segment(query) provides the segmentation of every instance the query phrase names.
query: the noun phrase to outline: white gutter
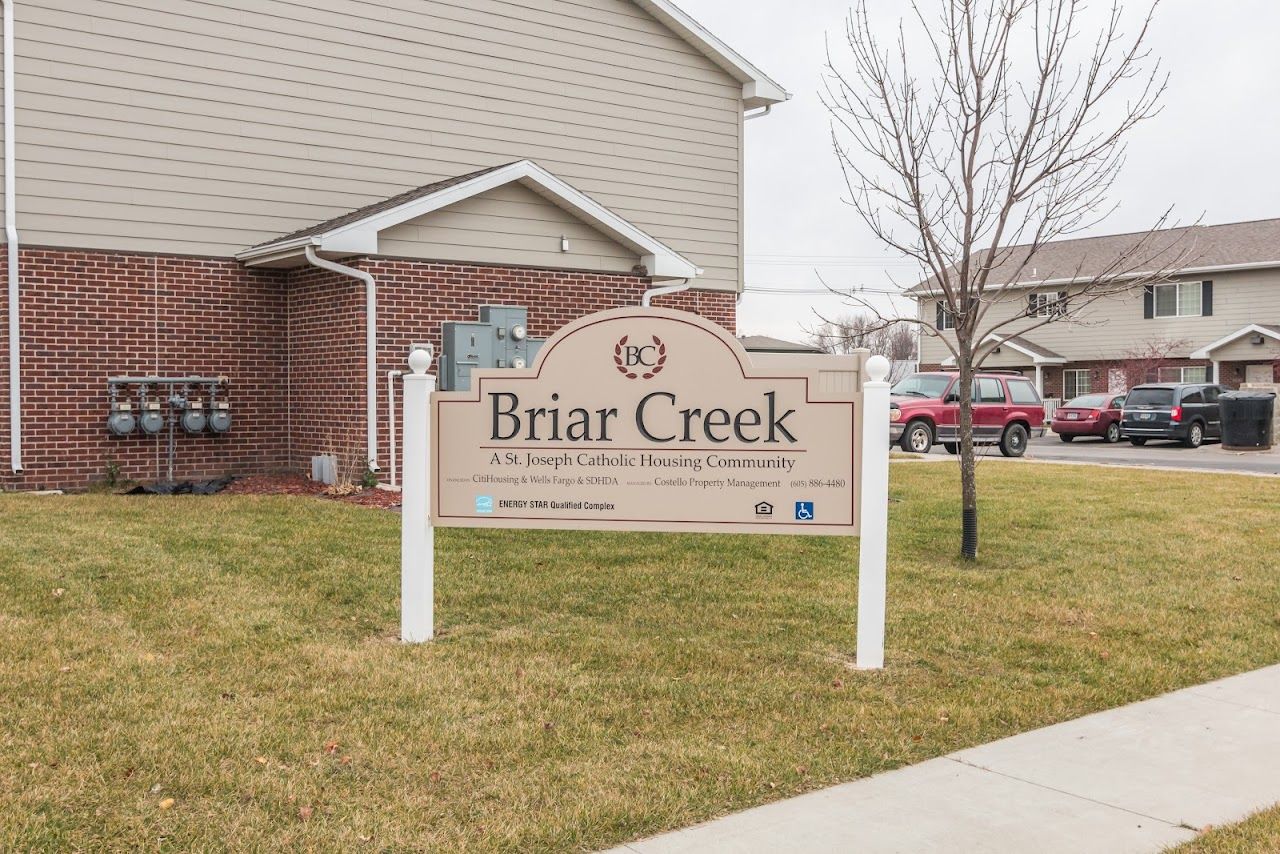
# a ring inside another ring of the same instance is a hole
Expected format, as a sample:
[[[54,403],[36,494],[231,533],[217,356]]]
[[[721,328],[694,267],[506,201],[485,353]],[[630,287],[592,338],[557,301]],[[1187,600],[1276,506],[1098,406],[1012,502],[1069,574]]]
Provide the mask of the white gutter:
[[[649,289],[644,292],[642,299],[641,306],[646,308],[650,307],[652,298],[685,291],[690,288],[689,279],[684,279],[682,283],[675,285],[663,286]]]
[[[1280,268],[1280,261],[1264,261],[1191,267],[1163,272],[1156,270],[1130,272],[1101,279],[1088,276],[1037,280],[1026,280],[1010,283],[988,285],[985,290],[1028,289],[1104,281],[1120,282],[1125,280],[1160,276],[1162,281],[1175,281],[1180,277],[1222,272],[1262,270]],[[941,292],[914,286],[902,292],[904,296],[920,299],[937,298]]]
[[[3,4],[3,100],[5,230],[7,242],[8,282],[8,308],[9,382],[11,467],[15,475],[23,472],[22,456],[21,385],[19,301],[20,242],[17,227],[15,113],[14,36],[14,0],[0,0]]]
[[[366,378],[367,458],[370,471],[376,472],[380,470],[377,461],[377,299],[376,281],[370,273],[330,261],[317,255],[313,245],[309,244],[305,248],[305,257],[312,266],[362,281],[366,290]]]

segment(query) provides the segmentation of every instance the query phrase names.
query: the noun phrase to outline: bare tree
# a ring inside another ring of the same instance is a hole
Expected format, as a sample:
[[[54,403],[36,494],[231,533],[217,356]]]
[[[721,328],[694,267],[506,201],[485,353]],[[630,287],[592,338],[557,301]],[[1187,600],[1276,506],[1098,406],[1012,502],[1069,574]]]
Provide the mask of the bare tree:
[[[822,323],[807,333],[814,344],[830,354],[847,354],[859,349],[868,349],[889,359],[892,367],[889,381],[895,383],[912,370],[918,359],[916,330],[913,324],[900,322],[884,324],[876,317],[865,314],[849,314]]]
[[[1150,382],[1159,382],[1161,370],[1170,364],[1175,358],[1175,354],[1183,352],[1190,346],[1186,339],[1177,340],[1167,339],[1150,339],[1125,352],[1122,360],[1112,368],[1123,372],[1127,388]]]
[[[1181,229],[1166,230],[1168,211],[1148,230],[1120,240],[1104,255],[1057,268],[1045,245],[1096,225],[1113,210],[1106,199],[1124,159],[1126,137],[1135,126],[1156,114],[1167,79],[1144,46],[1155,5],[1138,19],[1135,34],[1125,37],[1123,7],[1115,0],[1096,35],[1086,35],[1086,0],[911,0],[912,14],[885,43],[873,29],[864,0],[848,16],[844,34],[848,52],[842,63],[829,52],[824,101],[832,117],[833,144],[846,178],[847,202],[883,244],[920,265],[922,280],[903,297],[937,311],[883,311],[871,299],[850,298],[885,324],[907,322],[944,342],[959,368],[959,427],[964,557],[977,556],[977,497],[973,443],[972,382],[974,371],[1001,341],[1051,323],[1074,320],[1091,304],[1164,280],[1183,262]],[[1010,429],[1003,441],[1025,444],[1027,434]],[[1045,294],[1027,288],[1046,284],[1056,287]]]

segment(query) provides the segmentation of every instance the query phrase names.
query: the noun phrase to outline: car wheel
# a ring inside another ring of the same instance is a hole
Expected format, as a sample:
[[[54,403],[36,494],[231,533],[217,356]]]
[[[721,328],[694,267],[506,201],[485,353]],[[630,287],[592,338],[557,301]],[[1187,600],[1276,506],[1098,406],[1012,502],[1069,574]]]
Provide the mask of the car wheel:
[[[1197,422],[1193,422],[1189,428],[1187,436],[1182,443],[1189,448],[1197,448],[1202,445],[1204,437],[1204,433],[1202,425]]]
[[[1130,437],[1129,441],[1132,445],[1137,446],[1143,446],[1147,443],[1147,439],[1144,437]]]
[[[933,444],[932,430],[927,422],[918,420],[910,422],[905,430],[901,439],[901,447],[904,451],[921,454],[928,454]]]
[[[1007,457],[1020,457],[1024,455],[1027,447],[1028,434],[1026,428],[1016,423],[1010,425],[1006,428],[999,444],[1000,452]]]
[[[1107,426],[1105,436],[1105,442],[1113,444],[1119,442],[1121,437],[1120,425],[1116,422],[1112,422]]]
[[[1075,435],[1063,434],[1059,434],[1060,440],[1065,443],[1069,443],[1073,441]]]
[[[959,452],[959,444],[955,442],[944,442],[943,445],[947,453],[953,455],[957,455]]]

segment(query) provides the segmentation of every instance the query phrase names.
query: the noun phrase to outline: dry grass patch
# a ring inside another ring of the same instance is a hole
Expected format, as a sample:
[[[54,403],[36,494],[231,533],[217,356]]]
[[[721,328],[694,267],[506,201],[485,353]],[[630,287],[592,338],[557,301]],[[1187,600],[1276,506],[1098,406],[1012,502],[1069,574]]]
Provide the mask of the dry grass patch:
[[[982,467],[984,546],[979,566],[954,561],[958,493],[953,465],[893,466],[888,671],[852,672],[856,588],[855,544],[836,539],[447,530],[438,533],[438,642],[417,648],[397,644],[398,515],[299,497],[0,497],[0,849],[238,848],[559,850],[605,846],[1280,660],[1280,588],[1275,579],[1280,480],[994,463]]]

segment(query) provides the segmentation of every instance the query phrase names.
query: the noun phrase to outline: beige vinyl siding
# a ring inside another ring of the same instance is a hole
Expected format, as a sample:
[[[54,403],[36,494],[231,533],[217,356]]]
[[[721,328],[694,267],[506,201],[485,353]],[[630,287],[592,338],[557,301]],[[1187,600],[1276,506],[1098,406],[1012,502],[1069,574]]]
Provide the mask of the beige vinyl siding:
[[[520,184],[509,184],[392,228],[379,234],[379,255],[502,264],[522,264],[547,267],[628,272],[639,262],[639,257],[590,226]],[[570,252],[560,252],[561,237],[568,237]]]
[[[1273,338],[1264,336],[1261,344],[1254,344],[1250,334],[1218,349],[1211,354],[1215,360],[1226,362],[1235,361],[1249,362],[1247,361],[1268,362],[1280,359],[1280,342]]]
[[[1069,361],[1122,360],[1152,342],[1175,342],[1179,345],[1170,354],[1180,358],[1251,323],[1280,323],[1280,270],[1224,272],[1184,278],[1189,281],[1213,280],[1213,316],[1144,318],[1143,289],[1096,301],[1081,311],[1077,322],[1057,321],[1025,333],[1027,340],[1064,356]],[[982,327],[989,328],[995,320],[1024,313],[1027,303],[1027,290],[1010,291],[1009,298],[993,307]],[[921,337],[922,363],[938,363],[950,354],[942,343],[928,335]],[[920,317],[932,326],[934,315],[934,302],[924,301]],[[1001,330],[1006,334],[1018,334],[1029,325],[1027,319]],[[1060,287],[1043,289],[1047,294],[1070,289]],[[954,334],[946,331],[948,338],[954,342]]]
[[[304,4],[272,0],[28,0],[18,5],[19,202],[24,240],[29,244],[225,255],[426,183],[517,159],[533,160],[707,269],[701,286],[736,289],[741,269],[741,85],[628,0],[378,0],[316,0]]]

